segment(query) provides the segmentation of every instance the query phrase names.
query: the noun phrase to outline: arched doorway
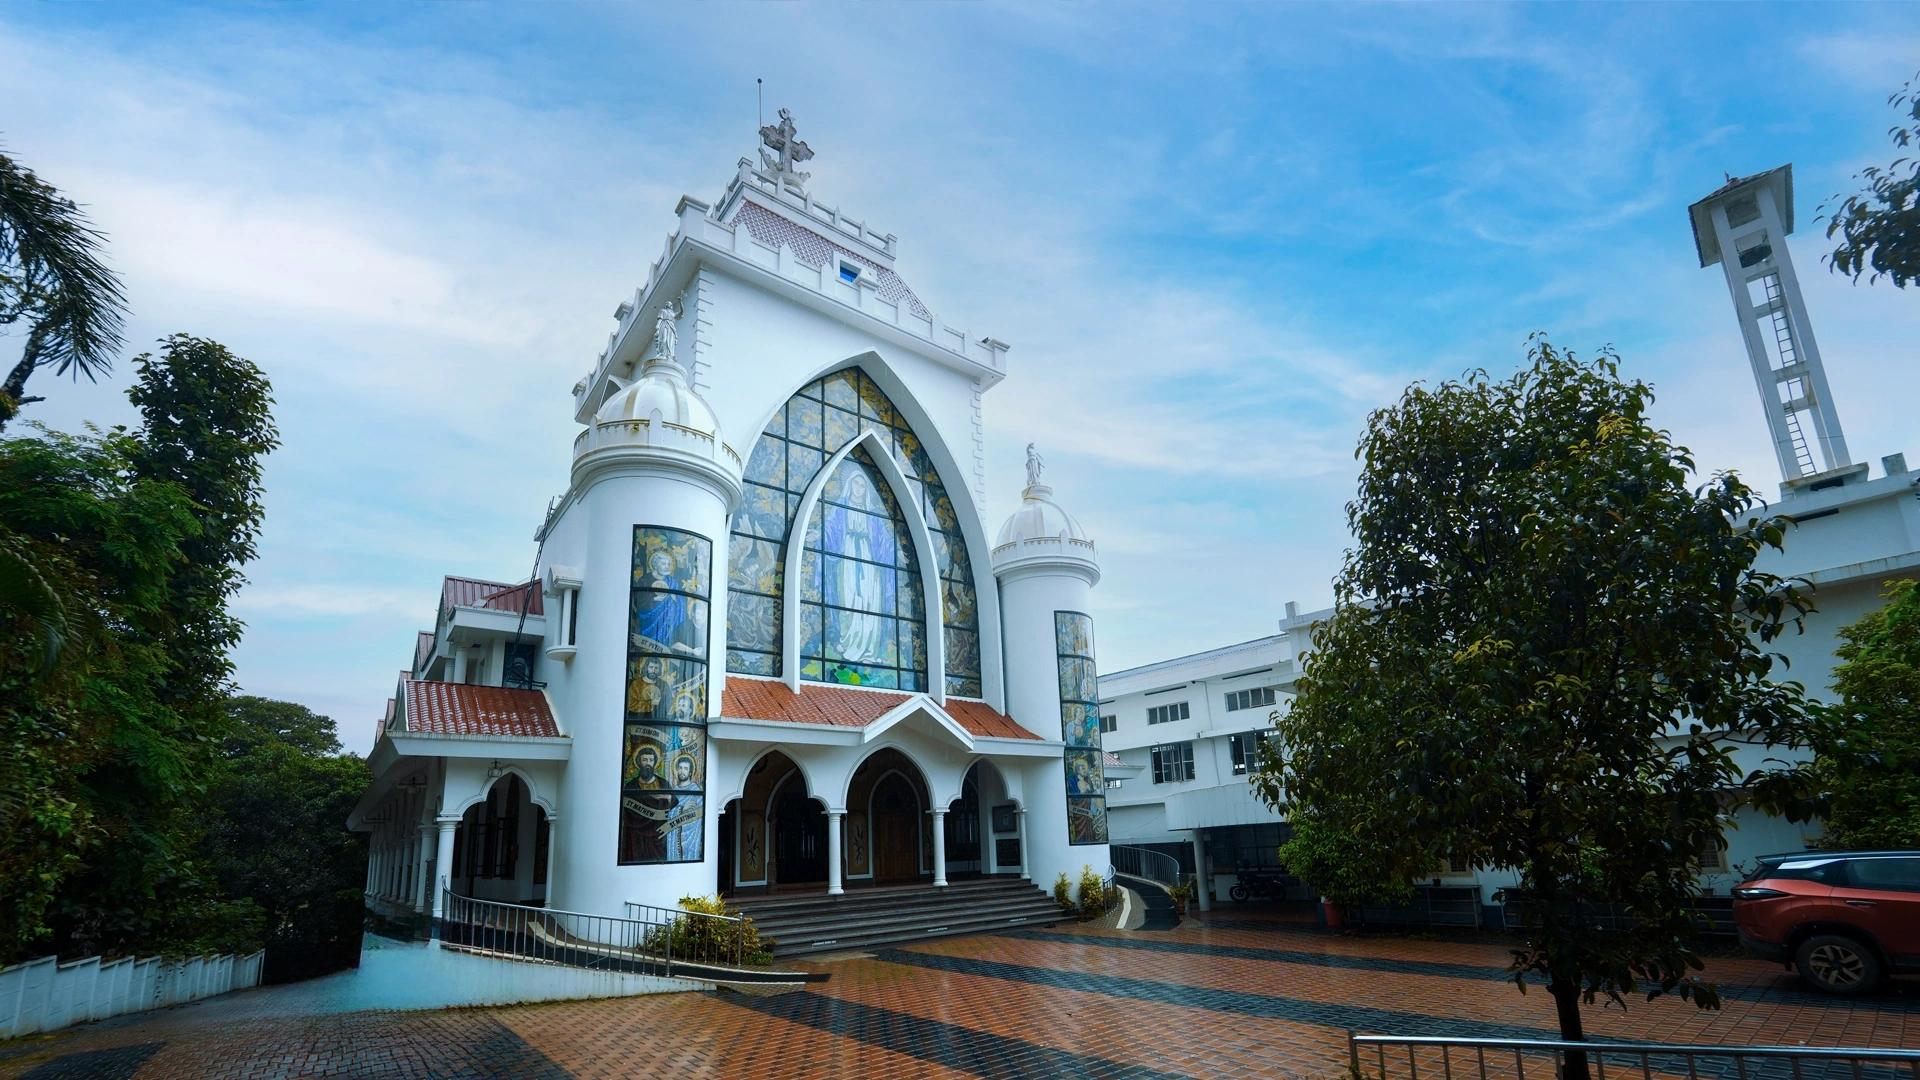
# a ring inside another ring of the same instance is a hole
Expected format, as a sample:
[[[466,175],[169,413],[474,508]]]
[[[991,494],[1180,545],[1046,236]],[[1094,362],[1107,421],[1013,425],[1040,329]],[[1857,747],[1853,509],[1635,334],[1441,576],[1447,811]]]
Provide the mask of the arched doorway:
[[[721,883],[725,891],[760,891],[792,886],[823,886],[826,881],[826,816],[823,808],[807,789],[805,776],[786,754],[773,750],[751,767],[740,798],[731,802],[721,816],[722,847],[729,864],[722,872]]]
[[[986,870],[985,853],[983,849],[983,808],[980,794],[979,775],[980,766],[976,763],[968,772],[963,781],[961,796],[950,805],[944,820],[945,846],[948,880],[981,875]]]
[[[532,801],[530,791],[519,775],[510,772],[493,782],[484,798],[466,809],[455,835],[452,870],[447,879],[455,892],[469,897],[535,905],[544,904],[547,891],[550,827],[545,810]]]
[[[878,883],[917,880],[931,873],[931,823],[927,782],[918,767],[900,751],[888,747],[870,756],[856,771],[849,786],[847,819],[846,876],[849,881],[868,880]]]

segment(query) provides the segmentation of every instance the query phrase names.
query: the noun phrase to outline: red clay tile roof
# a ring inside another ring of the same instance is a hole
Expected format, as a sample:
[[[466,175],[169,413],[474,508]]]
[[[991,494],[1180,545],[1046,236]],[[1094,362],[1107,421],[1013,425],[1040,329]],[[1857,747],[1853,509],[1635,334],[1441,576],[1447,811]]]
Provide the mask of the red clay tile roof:
[[[530,582],[509,586],[482,598],[479,606],[519,613],[524,605],[528,615],[544,615],[543,596],[536,582]]]
[[[487,607],[519,613],[526,587],[534,586],[527,601],[528,615],[543,615],[543,597],[535,582],[512,584],[448,575],[443,579],[442,610],[452,607]]]
[[[730,717],[863,728],[907,700],[910,695],[827,685],[806,684],[797,695],[782,681],[728,676],[723,696],[722,715]],[[945,707],[948,714],[964,729],[976,736],[1035,739],[1038,738],[984,703],[950,698]]]
[[[412,733],[500,736],[558,737],[561,733],[544,694],[540,691],[407,679],[403,681],[405,731]]]

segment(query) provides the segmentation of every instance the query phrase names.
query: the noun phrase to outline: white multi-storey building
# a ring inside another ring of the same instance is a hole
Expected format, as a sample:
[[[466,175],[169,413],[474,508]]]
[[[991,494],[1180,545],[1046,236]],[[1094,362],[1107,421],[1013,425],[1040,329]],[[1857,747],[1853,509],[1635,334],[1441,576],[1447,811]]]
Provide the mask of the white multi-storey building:
[[[1829,696],[1839,630],[1879,606],[1887,581],[1920,574],[1920,474],[1909,472],[1903,453],[1883,457],[1879,476],[1851,458],[1785,241],[1793,228],[1791,166],[1728,182],[1689,209],[1701,267],[1722,266],[1784,480],[1771,511],[1793,521],[1783,552],[1764,551],[1760,568],[1805,581],[1816,608],[1800,634],[1790,632],[1770,646],[1789,661],[1778,677],[1800,681],[1814,697]],[[1326,611],[1303,614],[1291,603],[1276,635],[1104,675],[1100,705],[1107,749],[1143,772],[1109,795],[1113,843],[1161,846],[1213,884],[1214,897],[1223,894],[1238,864],[1270,866],[1286,828],[1281,817],[1254,798],[1247,781],[1249,747],[1288,704],[1301,655],[1311,648],[1311,627]],[[1701,854],[1702,884],[1721,895],[1740,881],[1740,869],[1762,853],[1798,850],[1818,841],[1819,827],[1770,817],[1730,798],[1725,847]],[[1433,885],[1476,887],[1485,906],[1516,879],[1512,871],[1451,863],[1434,871]],[[1736,759],[1750,771],[1792,753],[1761,745],[1739,745]]]

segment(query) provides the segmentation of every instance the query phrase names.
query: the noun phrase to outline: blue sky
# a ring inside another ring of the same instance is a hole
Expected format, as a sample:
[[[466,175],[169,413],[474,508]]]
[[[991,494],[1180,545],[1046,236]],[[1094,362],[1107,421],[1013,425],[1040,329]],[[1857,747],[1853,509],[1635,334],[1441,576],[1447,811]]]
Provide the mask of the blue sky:
[[[509,580],[528,571],[540,508],[566,484],[571,386],[606,339],[613,306],[645,276],[682,192],[712,198],[754,141],[756,75],[816,149],[814,193],[901,236],[900,271],[944,320],[1012,343],[1012,377],[988,396],[991,529],[1013,504],[1025,442],[1040,443],[1059,495],[1101,542],[1106,576],[1096,595],[1104,670],[1270,633],[1285,601],[1330,602],[1362,419],[1412,380],[1517,365],[1533,329],[1584,352],[1609,343],[1661,393],[1657,416],[1711,468],[1737,468],[1770,493],[1778,479],[1720,275],[1695,264],[1684,207],[1734,174],[1794,163],[1800,227],[1794,248],[1842,419],[1856,457],[1913,450],[1920,291],[1848,285],[1818,265],[1816,207],[1862,166],[1889,158],[1887,96],[1920,66],[1920,8],[1909,6],[1196,6],[975,4],[893,5],[9,6],[0,10],[0,135],[13,154],[91,208],[129,285],[135,343],[179,329],[219,339],[262,365],[274,382],[285,447],[269,461],[267,532],[238,608],[251,626],[237,658],[242,686],[328,712],[360,751],[448,571]],[[126,419],[125,367],[98,386],[37,379],[31,417],[58,427]]]

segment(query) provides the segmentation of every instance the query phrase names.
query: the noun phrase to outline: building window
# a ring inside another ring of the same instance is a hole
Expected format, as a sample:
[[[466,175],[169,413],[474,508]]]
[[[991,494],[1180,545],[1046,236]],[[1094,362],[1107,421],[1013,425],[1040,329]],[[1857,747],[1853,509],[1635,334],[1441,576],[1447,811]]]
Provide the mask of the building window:
[[[907,479],[908,500],[916,504],[932,540],[941,601],[938,624],[944,631],[919,647],[945,648],[946,693],[970,698],[982,695],[980,642],[972,566],[953,503],[921,443],[876,384],[857,368],[848,368],[807,385],[782,406],[759,437],[748,460],[742,504],[732,519],[728,570],[727,671],[753,675],[781,676],[783,579],[787,547],[802,498],[828,457],[868,429],[881,436]],[[925,611],[924,592],[911,586],[892,595],[898,606],[890,616],[936,625]],[[925,672],[925,664],[897,656],[884,666]],[[823,661],[819,674],[803,672],[802,678],[828,681]],[[809,535],[806,546],[817,549],[824,537]],[[911,544],[904,546],[903,558],[912,558]],[[889,487],[882,497],[895,498]]]
[[[1229,744],[1234,775],[1244,775],[1259,765],[1258,746],[1263,741],[1277,740],[1277,732],[1245,732],[1229,736]]]
[[[1707,838],[1696,855],[1697,868],[1702,871],[1723,871],[1728,868],[1725,857],[1725,849],[1720,835],[1717,830]]]
[[[1064,750],[1068,840],[1071,845],[1107,844],[1108,832],[1103,754],[1097,700],[1097,675],[1093,653],[1091,617],[1085,613],[1056,610],[1054,617]]]
[[[1230,692],[1225,695],[1225,709],[1230,712],[1271,706],[1275,704],[1275,690],[1271,687],[1263,687]]]
[[[922,582],[904,515],[889,486],[863,446],[841,460],[827,480],[814,517],[807,530],[801,564],[801,676],[809,680],[915,691],[926,689],[927,646]]]
[[[843,261],[838,264],[839,279],[844,283],[853,284],[857,282],[860,276],[860,268],[853,264]]]
[[[703,856],[709,627],[712,542],[696,533],[638,524],[633,529],[624,737],[620,768],[618,859],[620,865],[701,861]]]
[[[1189,781],[1194,780],[1194,766],[1191,742],[1152,747],[1151,753],[1153,780],[1155,784]]]
[[[1117,716],[1113,714],[1109,714],[1100,716],[1100,730],[1102,734],[1111,733],[1117,732]]]
[[[1189,719],[1190,715],[1188,702],[1179,702],[1166,705],[1150,707],[1148,711],[1148,724],[1153,725]]]

